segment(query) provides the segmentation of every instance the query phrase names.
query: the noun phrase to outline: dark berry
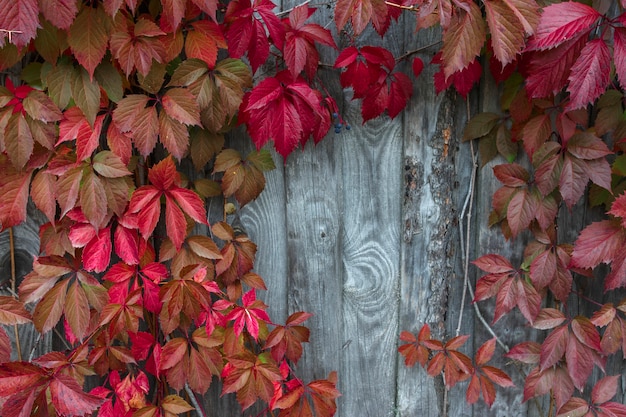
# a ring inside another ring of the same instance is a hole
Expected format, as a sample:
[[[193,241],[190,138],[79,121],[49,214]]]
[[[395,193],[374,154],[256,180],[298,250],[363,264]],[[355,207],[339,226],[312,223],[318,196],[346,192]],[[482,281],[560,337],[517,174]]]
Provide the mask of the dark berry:
[[[345,130],[351,130],[351,125],[347,124],[346,124],[345,128],[347,129]]]
[[[338,117],[338,113],[334,112],[332,115],[332,117],[336,119]]]
[[[341,133],[341,128],[335,128],[335,133]]]

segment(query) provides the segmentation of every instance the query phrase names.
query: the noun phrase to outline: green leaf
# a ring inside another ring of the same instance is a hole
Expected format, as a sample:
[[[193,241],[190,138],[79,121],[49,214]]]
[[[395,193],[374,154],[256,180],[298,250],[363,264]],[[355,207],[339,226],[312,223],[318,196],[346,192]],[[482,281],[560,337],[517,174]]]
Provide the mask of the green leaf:
[[[76,104],[82,111],[90,125],[93,128],[96,117],[100,107],[100,89],[96,79],[90,79],[89,75],[84,68],[76,68],[73,73],[72,78],[72,95]]]
[[[48,88],[48,94],[53,101],[59,108],[64,109],[67,107],[72,97],[72,82],[74,71],[73,66],[65,60],[60,60],[60,62],[48,72],[45,78]]]
[[[494,128],[501,117],[497,114],[489,112],[483,112],[485,113],[480,113],[471,118],[464,130],[463,141],[471,140],[480,138],[490,133]]]
[[[123,89],[122,76],[110,61],[104,61],[96,68],[94,74],[95,78],[99,84],[104,90],[110,100],[116,103],[120,101],[123,97]]]

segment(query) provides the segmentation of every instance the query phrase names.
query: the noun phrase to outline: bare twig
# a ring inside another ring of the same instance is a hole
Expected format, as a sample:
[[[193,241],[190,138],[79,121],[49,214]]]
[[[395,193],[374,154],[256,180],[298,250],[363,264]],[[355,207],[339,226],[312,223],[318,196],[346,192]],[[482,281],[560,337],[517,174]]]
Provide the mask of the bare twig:
[[[279,17],[281,17],[288,14],[296,8],[310,3],[313,0],[305,0],[305,1],[298,5],[286,10],[284,10],[276,14]]]
[[[185,390],[188,395],[191,402],[195,409],[198,416],[202,417],[206,417],[206,415],[199,404],[195,395],[189,386],[188,383],[185,383]]]
[[[17,298],[16,291],[16,270],[15,247],[14,234],[13,227],[9,227],[9,232],[10,257],[11,279],[11,290],[14,297]],[[18,324],[14,324],[14,328],[16,348],[17,352],[18,361],[22,361],[21,345],[18,328]],[[9,33],[9,39],[10,37],[10,31]]]
[[[389,6],[399,8],[404,10],[415,11],[419,10],[419,7],[415,6],[406,6],[395,3],[389,1],[385,1],[385,4]]]
[[[430,48],[436,46],[442,42],[443,41],[439,41],[432,43],[416,49],[409,51],[395,58],[396,62],[398,62],[414,54],[421,52]]]
[[[22,31],[18,30],[14,30],[0,29],[0,32],[7,33],[8,35],[8,42],[11,43],[12,41],[12,34],[19,34],[23,33]]]

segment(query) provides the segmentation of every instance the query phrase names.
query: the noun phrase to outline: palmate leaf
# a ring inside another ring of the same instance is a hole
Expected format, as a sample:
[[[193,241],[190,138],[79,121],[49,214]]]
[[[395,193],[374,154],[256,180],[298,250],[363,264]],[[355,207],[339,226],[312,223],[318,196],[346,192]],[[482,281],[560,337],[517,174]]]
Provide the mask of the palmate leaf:
[[[284,56],[287,66],[294,77],[296,77],[304,70],[308,78],[312,79],[317,69],[319,61],[319,54],[315,46],[315,42],[335,48],[336,45],[330,31],[316,24],[305,24],[306,20],[317,10],[306,6],[298,6],[291,11],[288,19],[283,20],[286,30],[286,35],[284,49]]]
[[[304,144],[311,135],[316,141],[321,139],[327,132],[322,121],[329,117],[328,111],[323,108],[320,93],[314,90],[301,78],[293,80],[288,72],[284,71],[273,77],[269,77],[262,81],[249,93],[245,95],[241,106],[240,123],[246,123],[249,133],[259,150],[269,139],[273,140],[277,150],[285,158],[300,144]]]
[[[388,28],[390,23],[390,18],[388,8],[385,2],[381,0],[339,0],[335,6],[335,22],[339,31],[350,21],[354,32],[356,36],[364,31],[368,23],[371,21],[374,27],[379,34],[384,34]]]
[[[198,223],[207,224],[206,215],[204,204],[197,194],[190,190],[182,188],[178,185],[181,179],[171,156],[152,167],[149,171],[148,177],[152,184],[140,187],[133,193],[129,206],[129,214],[138,214],[138,227],[145,240],[152,234],[160,216],[161,210],[160,197],[166,195],[166,215],[167,219],[166,226],[168,234],[178,250],[182,245],[186,231],[186,222],[183,211]]]
[[[141,74],[145,76],[149,73],[154,60],[159,63],[164,62],[166,53],[164,45],[161,41],[161,37],[166,34],[153,22],[144,18],[139,18],[137,22],[133,22],[122,14],[117,14],[115,21],[115,25],[110,40],[110,47],[112,55],[119,63],[122,69],[127,76],[135,69]]]
[[[226,28],[225,33],[230,57],[239,58],[247,54],[254,73],[269,57],[269,42],[267,33],[277,48],[282,50],[285,36],[282,24],[273,11],[276,5],[270,0],[256,0],[252,3],[248,0],[239,0],[228,3],[225,19]]]
[[[257,356],[249,352],[245,352],[230,358],[222,373],[223,383],[223,393],[227,393],[236,392],[238,401],[244,410],[248,408],[259,398],[267,402],[269,402],[274,392],[274,382],[282,380],[280,371],[267,352],[262,353]]]

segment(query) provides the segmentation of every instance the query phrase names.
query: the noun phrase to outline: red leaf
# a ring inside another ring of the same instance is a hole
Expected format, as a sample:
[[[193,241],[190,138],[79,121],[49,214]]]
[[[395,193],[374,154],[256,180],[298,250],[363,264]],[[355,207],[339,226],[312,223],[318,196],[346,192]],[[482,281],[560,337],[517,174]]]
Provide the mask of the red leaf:
[[[594,101],[604,92],[610,80],[611,60],[611,55],[608,47],[604,40],[600,39],[594,39],[586,44],[581,51],[580,55],[571,69],[568,90],[570,93],[570,102],[566,105],[566,110],[581,108]]]
[[[60,29],[69,29],[78,12],[76,2],[72,0],[52,0],[48,1],[40,1],[39,3],[40,11],[47,20]]]
[[[73,416],[80,417],[93,412],[104,402],[104,399],[98,397],[84,392],[82,388],[73,378],[61,373],[56,373],[50,384],[50,390],[51,398],[57,412],[62,415],[70,417]]]
[[[166,220],[167,234],[178,251],[180,250],[186,235],[186,220],[182,211],[169,196],[170,195],[166,194],[166,213],[165,211]]]
[[[613,48],[614,58],[614,62],[617,76],[622,87],[625,88],[626,84],[626,28],[622,27],[614,27],[614,43]]]
[[[540,362],[541,370],[544,370],[554,365],[564,356],[568,342],[568,327],[565,325],[559,327],[551,332],[546,338],[541,347],[541,357]]]
[[[563,406],[559,407],[557,413],[557,417],[582,417],[586,415],[589,411],[589,405],[584,399],[575,397],[569,399]]]
[[[617,375],[607,376],[598,381],[594,386],[591,395],[591,399],[594,404],[599,404],[606,403],[616,395],[618,386],[618,381],[621,377]]]
[[[82,340],[85,335],[90,321],[90,315],[88,302],[86,294],[84,290],[81,286],[78,281],[74,281],[68,290],[64,310],[66,319],[74,335],[78,340]]]
[[[536,51],[531,54],[528,67],[525,86],[531,98],[546,97],[558,92],[565,86],[572,66],[576,61],[582,49],[585,45],[587,41],[587,33],[583,33],[573,38],[554,48],[543,51]],[[569,4],[570,2],[560,4]]]
[[[4,325],[11,325],[22,324],[31,322],[31,316],[22,303],[12,297],[6,296],[0,296],[0,323]]]
[[[355,35],[358,35],[363,32],[370,21],[371,20],[376,31],[382,35],[388,27],[390,22],[387,5],[383,1],[377,0],[339,0],[335,6],[335,22],[339,31],[350,21]]]
[[[573,333],[568,334],[567,346],[565,354],[568,372],[573,382],[575,387],[582,391],[593,369],[594,365],[593,352],[587,347],[581,343]]]
[[[543,9],[540,21],[534,36],[528,41],[527,50],[539,50],[552,48],[578,36],[591,29],[592,25],[602,16],[595,9],[587,5],[575,2],[565,2],[550,5]]]
[[[82,254],[83,266],[87,271],[104,272],[109,265],[112,247],[110,232],[110,227],[102,229],[98,232],[98,236],[90,241],[85,247]]]
[[[484,343],[477,351],[475,357],[475,362],[477,366],[481,366],[487,363],[492,357],[495,351],[495,347],[496,339],[492,338]]]
[[[497,165],[493,168],[494,174],[499,181],[503,183],[503,185],[510,187],[523,187],[527,185],[530,179],[530,175],[525,168],[518,164],[501,164]]]
[[[195,58],[203,60],[207,65],[209,69],[214,69],[217,58],[218,48],[228,48],[219,26],[215,23],[205,20],[200,20],[191,23],[193,30],[188,31],[185,43],[185,53],[188,58]]]
[[[455,73],[465,69],[480,55],[480,51],[483,46],[486,36],[486,26],[479,7],[474,2],[466,3],[469,9],[463,10],[459,9],[459,13],[455,15],[450,25],[444,33],[443,38],[442,59],[445,77],[446,79]]]
[[[605,220],[599,222],[595,222],[585,228],[580,234],[575,243],[571,262],[573,266],[581,268],[593,268],[602,263],[610,263],[616,256],[624,246],[626,239],[626,235],[623,229],[617,221]]]
[[[491,44],[493,48],[495,56],[502,65],[505,66],[513,61],[524,45],[524,28],[522,23],[505,1],[484,1],[487,20],[491,35]]]
[[[565,203],[571,209],[583,195],[588,182],[589,182],[589,178],[586,164],[579,159],[569,155],[565,155],[560,177],[559,180],[559,189]]]
[[[297,147],[299,143],[303,143],[314,133],[318,123],[323,117],[324,111],[321,106],[320,94],[314,90],[300,78],[293,80],[288,72],[283,71],[274,77],[269,77],[260,82],[252,91],[245,96],[241,108],[240,120],[246,123],[250,135],[259,150],[266,143],[268,139],[272,139],[278,152],[285,157]]]
[[[481,257],[472,262],[475,265],[482,270],[493,274],[508,273],[514,272],[516,270],[507,259],[499,255],[495,254],[489,254]]]
[[[539,363],[540,359],[541,346],[535,342],[523,342],[516,345],[507,352],[505,356],[512,359],[528,364],[534,364]]]
[[[560,311],[553,308],[543,308],[539,313],[533,323],[533,327],[537,329],[544,330],[552,329],[562,324],[566,319],[565,315]]]
[[[424,67],[424,64],[422,60],[418,57],[417,57],[413,59],[412,63],[412,67],[413,73],[416,78],[420,75]]]
[[[9,227],[15,226],[26,220],[26,211],[28,200],[28,193],[32,171],[21,172],[16,171],[14,167],[5,156],[0,156],[0,194],[2,197],[0,200],[0,227],[4,230]]]
[[[0,0],[0,8],[3,12],[0,15],[0,27],[5,31],[12,31],[10,38],[12,43],[20,49],[28,45],[31,39],[35,38],[39,20],[38,16],[39,8],[36,0],[26,0],[17,2],[9,0]],[[4,45],[7,34],[6,32],[2,34],[2,40],[1,45]]]

